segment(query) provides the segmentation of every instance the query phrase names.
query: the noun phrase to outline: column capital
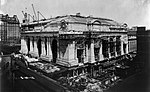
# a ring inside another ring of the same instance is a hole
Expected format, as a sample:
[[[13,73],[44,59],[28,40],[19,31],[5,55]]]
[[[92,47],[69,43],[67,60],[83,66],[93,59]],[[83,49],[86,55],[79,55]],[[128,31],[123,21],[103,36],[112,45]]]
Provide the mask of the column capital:
[[[116,42],[116,35],[113,39],[114,42]]]
[[[45,43],[45,37],[41,37],[41,41],[44,41]]]
[[[39,38],[36,36],[33,37],[34,41],[38,41]]]
[[[91,39],[91,43],[94,43],[94,39]]]
[[[31,39],[29,40],[33,40],[34,37],[32,36],[28,37]]]
[[[25,37],[26,36],[21,36],[21,39],[24,39]]]
[[[29,37],[28,36],[24,36],[23,39],[27,40]]]
[[[50,37],[46,37],[47,41],[50,41]]]

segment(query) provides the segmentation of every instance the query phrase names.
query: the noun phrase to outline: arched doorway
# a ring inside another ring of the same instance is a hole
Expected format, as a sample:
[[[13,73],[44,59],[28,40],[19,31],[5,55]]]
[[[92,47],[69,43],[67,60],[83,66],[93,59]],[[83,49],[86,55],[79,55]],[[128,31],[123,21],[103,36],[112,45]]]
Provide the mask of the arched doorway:
[[[47,38],[45,38],[45,44],[46,56],[47,54]]]
[[[39,39],[37,43],[38,53],[40,58],[41,52],[41,39]]]
[[[108,38],[104,38],[103,40],[102,38],[102,46],[103,44],[102,49],[102,53],[104,57],[104,58],[108,58],[109,57],[108,53],[108,49],[109,45],[108,46],[109,42],[108,44]]]
[[[83,52],[84,49],[77,49],[77,53],[78,63],[84,63],[84,59]]]
[[[57,57],[57,40],[55,38],[52,42],[52,51],[53,59],[53,63],[56,63]]]
[[[27,39],[27,44],[28,52],[29,54],[30,48],[30,38]]]
[[[110,38],[109,47],[110,45],[109,49],[110,47],[110,52],[108,53],[112,53],[109,55],[114,56],[115,56],[114,50],[115,51],[114,41],[112,40],[114,40],[111,36]]]
[[[125,54],[126,52],[126,50],[127,46],[124,42],[123,46],[123,50]]]

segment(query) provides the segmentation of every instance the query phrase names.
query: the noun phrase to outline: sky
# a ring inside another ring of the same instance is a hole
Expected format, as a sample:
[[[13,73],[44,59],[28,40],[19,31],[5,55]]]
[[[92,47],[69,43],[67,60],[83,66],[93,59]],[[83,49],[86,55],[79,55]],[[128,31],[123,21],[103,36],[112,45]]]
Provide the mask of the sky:
[[[17,15],[21,22],[22,22],[23,16],[22,11],[24,11],[31,14],[31,15],[35,15],[34,14],[31,4],[34,4],[34,9],[35,7],[36,12],[39,11],[47,18],[54,17],[60,15],[76,14],[76,13],[80,12],[82,16],[87,16],[91,15],[97,17],[113,19],[114,20],[121,23],[127,23],[129,27],[136,26],[146,26],[147,29],[150,29],[150,0],[0,0],[0,13],[8,14],[11,16],[15,14]]]

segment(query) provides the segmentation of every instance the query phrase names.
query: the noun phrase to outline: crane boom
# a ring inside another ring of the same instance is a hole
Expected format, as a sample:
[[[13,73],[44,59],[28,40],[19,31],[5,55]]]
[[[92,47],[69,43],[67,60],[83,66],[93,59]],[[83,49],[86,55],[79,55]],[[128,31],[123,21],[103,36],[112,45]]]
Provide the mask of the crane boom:
[[[34,22],[34,16],[31,16],[29,13],[28,16],[30,16],[33,20]]]
[[[38,11],[38,16],[39,18],[39,14],[45,19],[46,19],[41,12]]]
[[[22,12],[25,17],[25,14],[23,10]]]
[[[36,21],[37,19],[36,13],[33,5],[32,3],[32,5],[33,10],[35,17]]]

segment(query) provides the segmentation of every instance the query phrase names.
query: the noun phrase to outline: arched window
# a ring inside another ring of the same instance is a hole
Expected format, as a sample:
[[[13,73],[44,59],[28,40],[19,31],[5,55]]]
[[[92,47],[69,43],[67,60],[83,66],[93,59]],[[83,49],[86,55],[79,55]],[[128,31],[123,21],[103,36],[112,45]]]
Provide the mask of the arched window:
[[[98,20],[94,20],[90,23],[92,23],[93,31],[101,31],[101,22]]]

